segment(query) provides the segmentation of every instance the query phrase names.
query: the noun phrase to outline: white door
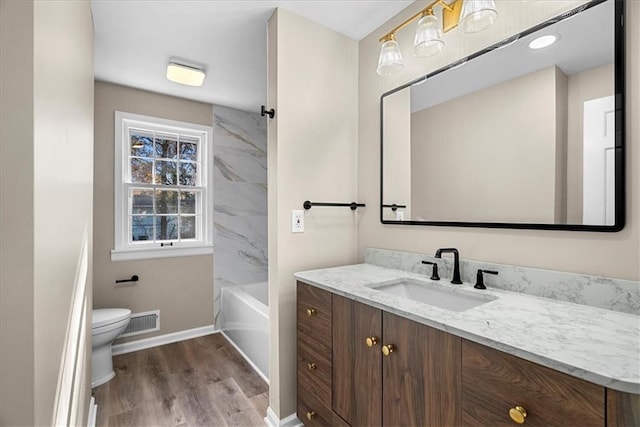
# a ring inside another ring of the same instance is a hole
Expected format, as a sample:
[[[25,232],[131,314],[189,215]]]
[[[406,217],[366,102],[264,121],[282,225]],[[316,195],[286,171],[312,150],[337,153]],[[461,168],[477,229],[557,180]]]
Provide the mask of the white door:
[[[613,225],[615,218],[615,151],[614,147],[615,139],[615,118],[614,95],[587,101],[584,104],[584,114],[583,137],[584,141],[583,156],[583,225]]]

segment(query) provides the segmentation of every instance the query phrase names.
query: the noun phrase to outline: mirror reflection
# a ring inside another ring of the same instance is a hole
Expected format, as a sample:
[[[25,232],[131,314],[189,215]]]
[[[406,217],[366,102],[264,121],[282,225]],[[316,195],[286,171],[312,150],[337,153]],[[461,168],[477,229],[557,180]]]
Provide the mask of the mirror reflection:
[[[555,225],[560,224],[614,226],[616,219],[616,155],[622,143],[621,131],[616,141],[615,98],[615,49],[614,0],[608,0],[525,36],[466,62],[382,96],[382,205],[405,205],[406,209],[382,207],[382,221],[410,221]]]

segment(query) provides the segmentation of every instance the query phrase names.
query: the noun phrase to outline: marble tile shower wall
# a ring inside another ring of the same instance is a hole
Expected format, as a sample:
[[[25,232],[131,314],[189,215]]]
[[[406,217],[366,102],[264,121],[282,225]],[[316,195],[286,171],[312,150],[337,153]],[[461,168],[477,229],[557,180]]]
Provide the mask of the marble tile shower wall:
[[[238,110],[214,105],[213,125],[214,183],[213,191],[214,203],[214,303],[215,324],[219,325],[221,289],[227,286],[238,286],[267,280],[267,151],[266,120],[258,114]]]
[[[460,267],[463,283],[475,283],[477,269],[495,270],[499,272],[499,276],[485,275],[485,286],[495,288],[596,307],[633,314],[640,315],[640,282],[627,280],[578,274],[469,260],[462,259],[461,253]],[[436,261],[432,254],[421,254],[373,248],[366,248],[364,256],[364,263],[426,275],[431,275],[431,266],[421,264],[421,260]],[[448,283],[452,277],[453,265],[452,256],[448,254],[438,260],[440,277]]]

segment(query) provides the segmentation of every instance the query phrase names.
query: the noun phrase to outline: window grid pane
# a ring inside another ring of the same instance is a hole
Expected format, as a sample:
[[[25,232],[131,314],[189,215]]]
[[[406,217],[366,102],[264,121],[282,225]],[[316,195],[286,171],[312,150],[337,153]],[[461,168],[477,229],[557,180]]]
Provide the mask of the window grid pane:
[[[130,177],[129,182],[136,183],[152,183],[152,177],[153,163],[154,163],[153,159],[137,157],[131,157],[129,163],[129,175]]]
[[[177,155],[178,135],[172,134],[156,133],[154,140],[154,151],[156,159],[176,159]]]
[[[131,215],[129,223],[130,224],[131,240],[133,242],[143,241],[146,242],[150,240],[152,241],[155,234],[153,221],[154,217],[153,215]]]
[[[200,138],[184,136],[180,136],[179,145],[179,159],[183,161],[200,161],[200,149],[199,151],[200,143]]]
[[[153,132],[137,129],[131,129],[129,133],[129,152],[131,156],[151,158],[153,157],[153,141],[154,139]]]

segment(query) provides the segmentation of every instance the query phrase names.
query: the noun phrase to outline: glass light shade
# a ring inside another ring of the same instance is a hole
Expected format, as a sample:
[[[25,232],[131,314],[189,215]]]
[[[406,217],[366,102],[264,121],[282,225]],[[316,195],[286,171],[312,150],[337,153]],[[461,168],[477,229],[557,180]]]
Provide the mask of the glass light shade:
[[[433,15],[424,15],[418,22],[414,42],[414,54],[419,57],[428,57],[436,54],[440,52],[444,46],[443,35],[438,19]]]
[[[399,72],[404,68],[402,56],[399,46],[396,40],[392,39],[384,42],[381,47],[377,69],[377,73],[382,76],[387,76]]]
[[[174,82],[191,86],[202,86],[205,76],[205,72],[202,70],[184,65],[170,62],[167,67],[167,79]]]
[[[464,0],[460,17],[459,28],[463,33],[474,33],[482,31],[492,25],[495,21],[498,14],[496,9],[494,0]]]

